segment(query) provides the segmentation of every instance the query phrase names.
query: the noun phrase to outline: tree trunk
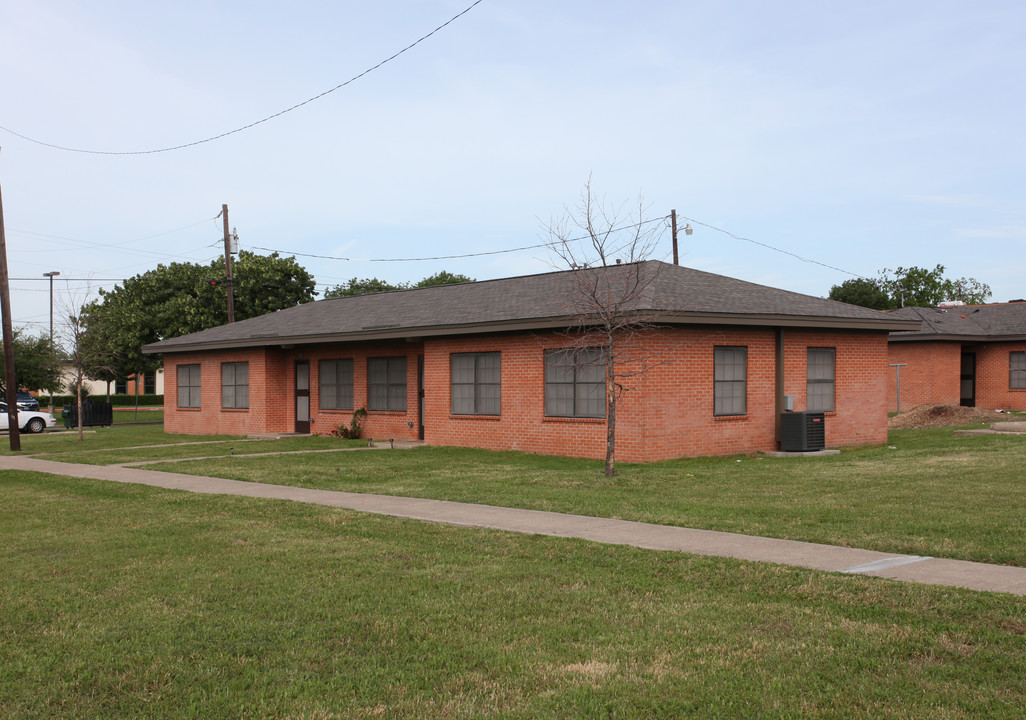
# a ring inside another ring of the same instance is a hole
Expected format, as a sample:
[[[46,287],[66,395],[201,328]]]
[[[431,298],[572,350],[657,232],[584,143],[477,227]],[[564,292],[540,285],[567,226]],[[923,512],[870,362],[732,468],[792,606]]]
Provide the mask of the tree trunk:
[[[80,375],[76,384],[77,402],[77,421],[78,439],[80,442],[84,440],[83,421],[82,389],[82,379]]]
[[[606,353],[606,380],[607,386],[606,390],[607,410],[607,445],[605,463],[605,477],[612,477],[616,475],[615,460],[616,397],[616,389],[612,349],[610,345]]]

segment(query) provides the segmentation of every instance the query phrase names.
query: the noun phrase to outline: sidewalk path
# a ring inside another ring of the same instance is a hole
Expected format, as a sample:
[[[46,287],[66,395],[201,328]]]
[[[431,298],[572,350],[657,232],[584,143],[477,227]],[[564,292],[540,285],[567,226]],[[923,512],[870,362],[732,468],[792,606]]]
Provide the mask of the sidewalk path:
[[[823,571],[874,576],[913,582],[951,586],[1026,596],[1026,568],[897,554],[787,540],[567,514],[446,501],[309,489],[121,467],[72,464],[19,456],[0,457],[0,470],[21,470],[144,485],[202,493],[289,500],[438,523],[564,537],[580,538],[597,542],[628,545],[655,550],[674,551],[788,565]]]

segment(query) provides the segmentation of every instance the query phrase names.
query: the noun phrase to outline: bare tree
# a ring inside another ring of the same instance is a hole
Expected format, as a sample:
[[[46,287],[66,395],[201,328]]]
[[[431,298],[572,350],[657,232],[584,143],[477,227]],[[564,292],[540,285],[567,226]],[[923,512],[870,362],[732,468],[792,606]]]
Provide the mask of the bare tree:
[[[89,297],[90,292],[88,288],[78,297],[69,289],[67,295],[60,298],[58,305],[64,321],[59,332],[61,349],[71,368],[72,376],[70,388],[76,395],[78,440],[82,441],[84,437],[83,422],[83,386],[86,379],[114,371],[111,354],[90,339],[93,337],[86,333],[88,319]]]
[[[577,369],[601,370],[604,377],[606,433],[605,476],[615,476],[616,422],[618,405],[637,378],[661,362],[658,356],[642,351],[643,345],[633,342],[640,334],[653,328],[644,313],[645,300],[657,279],[661,264],[649,262],[665,230],[665,218],[646,219],[646,207],[639,197],[636,213],[626,210],[626,204],[612,208],[594,194],[589,177],[578,206],[547,227],[551,248],[560,265],[573,269],[564,302],[573,324],[565,333],[567,345],[566,362]]]

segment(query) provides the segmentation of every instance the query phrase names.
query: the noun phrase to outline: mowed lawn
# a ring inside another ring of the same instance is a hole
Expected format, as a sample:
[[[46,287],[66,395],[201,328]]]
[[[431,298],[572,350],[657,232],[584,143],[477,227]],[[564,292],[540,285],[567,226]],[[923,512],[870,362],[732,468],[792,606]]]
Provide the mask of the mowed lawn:
[[[1020,718],[1026,703],[1026,598],[551,538],[448,527],[278,501],[212,496],[0,470],[0,573],[0,717],[121,718],[596,718]],[[893,432],[889,446],[850,450],[831,458],[777,460],[746,456],[621,466],[618,478],[603,478],[600,462],[450,448],[375,450],[329,438],[271,440],[163,435],[159,426],[101,428],[85,436],[54,434],[22,437],[24,452],[56,460],[99,464],[198,458],[146,468],[315,487],[471,501],[685,525],[922,554],[1025,565],[1023,437],[954,438],[950,429]]]
[[[337,453],[265,455],[261,453],[363,446],[330,438],[306,438],[255,442],[240,440],[160,435],[155,428],[121,428],[77,444],[72,438],[26,438],[25,451],[58,460],[104,464],[172,458],[201,457],[205,459],[146,466],[151,469],[315,488],[434,498],[617,518],[865,548],[883,551],[1026,566],[1026,437],[994,435],[956,439],[950,429],[895,431],[887,446],[852,449],[833,457],[774,459],[749,456],[696,459],[647,464],[620,464],[617,478],[604,478],[601,462],[454,448],[358,451]],[[158,442],[208,441],[203,445],[179,445],[174,448],[117,448],[116,437],[132,438],[137,431],[140,439],[119,441],[137,445]]]
[[[0,514],[0,718],[610,718],[1021,718],[1026,702],[1026,598],[815,572],[776,566],[406,521],[296,503],[198,494],[2,470]],[[416,462],[427,454],[345,453],[337,462]],[[566,482],[584,496],[614,487],[578,485],[594,478],[590,464]],[[543,470],[512,457],[520,472],[545,478]]]

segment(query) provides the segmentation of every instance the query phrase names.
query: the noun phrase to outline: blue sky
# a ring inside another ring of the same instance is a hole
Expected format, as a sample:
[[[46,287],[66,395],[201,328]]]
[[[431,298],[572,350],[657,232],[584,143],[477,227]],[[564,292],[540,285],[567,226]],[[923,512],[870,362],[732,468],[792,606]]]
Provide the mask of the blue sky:
[[[484,0],[467,14],[412,50],[340,90],[254,128],[179,151],[138,155],[101,155],[56,150],[0,130],[0,166],[10,270],[11,284],[15,326],[42,332],[48,325],[47,270],[91,282],[54,283],[59,302],[79,302],[119,279],[174,261],[208,262],[220,253],[220,207],[227,203],[243,249],[366,259],[410,258],[479,253],[542,243],[549,222],[575,204],[586,180],[614,206],[643,197],[651,218],[676,212],[695,221],[695,235],[682,237],[681,264],[817,296],[853,275],[874,276],[885,267],[944,264],[950,276],[971,276],[992,286],[996,302],[1026,296],[1025,112],[1026,6],[1019,2],[645,2],[559,2]],[[99,151],[139,151],[195,142],[254,122],[336,86],[392,55],[469,6],[472,0],[337,1],[166,3],[0,0],[0,126],[46,143]],[[481,279],[550,270],[555,259],[542,249],[473,258],[417,262],[359,262],[297,257],[323,288],[356,276],[408,282],[444,269]],[[790,256],[707,227],[785,250]]]

